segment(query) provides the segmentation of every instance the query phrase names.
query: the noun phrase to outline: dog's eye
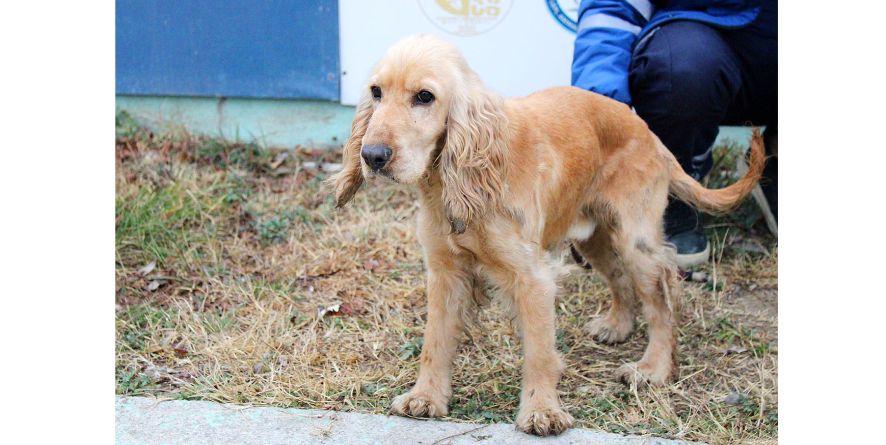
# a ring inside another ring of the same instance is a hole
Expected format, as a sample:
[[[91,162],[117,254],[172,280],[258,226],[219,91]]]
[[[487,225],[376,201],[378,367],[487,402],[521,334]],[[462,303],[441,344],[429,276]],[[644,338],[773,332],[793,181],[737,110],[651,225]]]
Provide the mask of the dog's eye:
[[[421,90],[416,96],[416,102],[422,104],[427,104],[431,103],[434,99],[434,95],[428,91],[425,90]]]
[[[381,89],[377,86],[372,86],[371,89],[371,93],[374,99],[381,99],[382,94]]]

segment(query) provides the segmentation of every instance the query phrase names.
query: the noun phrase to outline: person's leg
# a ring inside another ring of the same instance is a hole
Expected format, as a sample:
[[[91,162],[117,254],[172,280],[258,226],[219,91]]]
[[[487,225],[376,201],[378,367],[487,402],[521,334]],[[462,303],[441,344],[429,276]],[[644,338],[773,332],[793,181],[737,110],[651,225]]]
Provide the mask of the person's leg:
[[[645,120],[651,129],[674,154],[687,173],[700,181],[712,168],[711,151],[719,127],[742,86],[742,78],[738,58],[717,30],[698,22],[678,21],[664,25],[635,50],[630,73],[630,85],[634,106],[639,116]],[[700,215],[695,209],[679,201],[671,200],[665,215],[665,230],[668,240],[677,247],[679,265],[684,268],[706,262],[710,251]]]
[[[754,22],[744,28],[722,32],[724,39],[731,47],[738,58],[743,79],[741,88],[723,123],[741,125],[748,123],[755,125],[765,125],[764,140],[769,158],[761,180],[761,187],[767,204],[761,207],[766,212],[771,212],[772,219],[777,223],[777,133],[778,125],[777,66],[778,62],[777,45],[778,30],[777,25],[777,0],[764,0],[761,10]]]
[[[734,30],[721,30],[721,34],[725,42],[731,49],[737,61],[742,81],[741,87],[724,118],[723,124],[743,125],[749,123],[755,125],[765,125],[769,128],[777,128],[778,103],[777,98],[777,2],[773,0],[765,0],[756,19],[746,27]]]

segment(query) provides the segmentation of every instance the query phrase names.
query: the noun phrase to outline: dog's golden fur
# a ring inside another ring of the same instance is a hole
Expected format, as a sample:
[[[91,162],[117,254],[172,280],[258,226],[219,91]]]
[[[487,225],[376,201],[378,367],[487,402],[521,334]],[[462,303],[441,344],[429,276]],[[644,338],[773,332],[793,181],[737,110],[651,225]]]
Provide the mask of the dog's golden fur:
[[[366,179],[381,176],[418,187],[420,199],[417,235],[425,252],[428,312],[420,370],[414,388],[393,400],[392,411],[406,416],[446,416],[451,392],[450,369],[464,324],[484,283],[492,284],[508,300],[521,331],[525,357],[520,409],[515,423],[520,430],[541,435],[558,434],[571,426],[573,419],[561,406],[556,388],[564,365],[555,347],[555,297],[560,264],[555,253],[568,241],[607,279],[614,300],[606,316],[586,324],[587,333],[608,344],[625,340],[633,330],[636,307],[640,305],[648,326],[649,343],[640,361],[617,368],[615,376],[629,383],[665,384],[674,376],[675,328],[679,312],[679,283],[673,249],[663,239],[662,220],[669,192],[707,212],[726,212],[747,195],[761,175],[764,159],[762,141],[758,133],[753,139],[749,173],[735,184],[720,190],[707,190],[685,173],[666,147],[627,106],[602,96],[572,87],[551,88],[522,98],[504,100],[487,89],[453,46],[430,35],[407,38],[391,48],[374,70],[353,121],[352,134],[343,151],[344,169],[333,178],[338,205],[346,204]],[[389,162],[376,173],[361,160],[361,146],[380,143],[393,151]],[[436,97],[430,105],[416,102],[416,94],[424,89]],[[373,86],[382,94],[380,100],[369,93]]]

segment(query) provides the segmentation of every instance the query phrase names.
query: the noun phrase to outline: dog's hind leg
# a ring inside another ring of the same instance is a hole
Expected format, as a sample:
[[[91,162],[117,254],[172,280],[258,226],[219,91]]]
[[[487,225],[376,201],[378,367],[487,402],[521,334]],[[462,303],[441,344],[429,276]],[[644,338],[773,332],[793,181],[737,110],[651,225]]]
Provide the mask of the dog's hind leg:
[[[589,239],[575,243],[576,248],[589,263],[606,278],[612,295],[612,303],[606,315],[590,321],[584,326],[584,331],[599,341],[605,343],[617,343],[625,341],[633,331],[636,301],[632,281],[627,274],[625,267],[612,245],[612,231],[606,227],[599,227]]]
[[[644,317],[648,324],[648,334],[649,342],[642,358],[637,362],[624,365],[617,370],[616,374],[619,379],[629,384],[635,383],[640,384],[649,383],[659,385],[665,384],[673,377],[676,351],[676,325],[679,314],[680,290],[677,271],[672,247],[664,243],[660,219],[639,217],[631,220],[624,219],[625,225],[613,237],[616,251],[621,258],[635,294],[642,304]]]

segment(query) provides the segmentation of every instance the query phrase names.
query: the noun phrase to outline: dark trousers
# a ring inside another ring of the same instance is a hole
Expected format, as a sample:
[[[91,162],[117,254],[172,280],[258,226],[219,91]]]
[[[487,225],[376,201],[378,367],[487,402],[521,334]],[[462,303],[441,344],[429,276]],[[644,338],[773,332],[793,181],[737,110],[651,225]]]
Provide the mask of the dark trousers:
[[[667,22],[635,48],[630,70],[630,89],[635,110],[670,150],[688,173],[700,181],[712,168],[711,151],[720,125],[765,125],[768,140],[777,130],[777,1],[765,0],[758,16],[748,27],[734,30],[721,29],[691,21]]]

